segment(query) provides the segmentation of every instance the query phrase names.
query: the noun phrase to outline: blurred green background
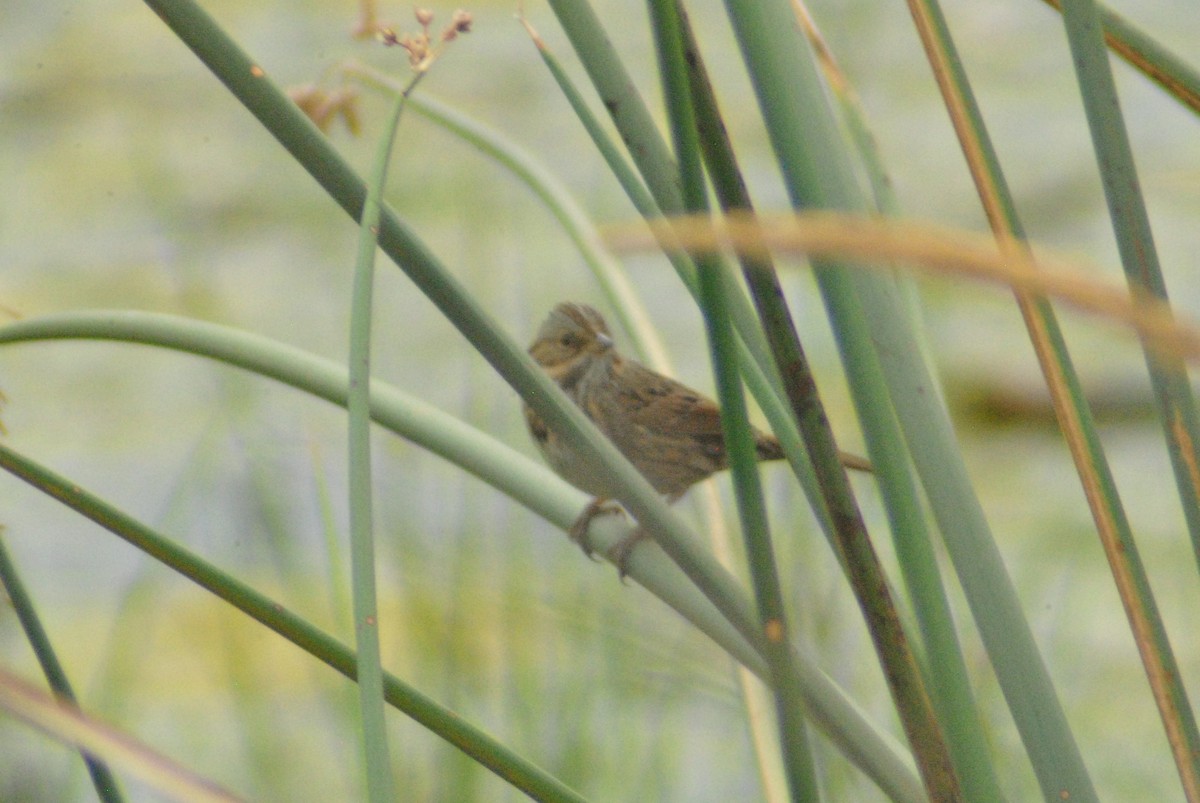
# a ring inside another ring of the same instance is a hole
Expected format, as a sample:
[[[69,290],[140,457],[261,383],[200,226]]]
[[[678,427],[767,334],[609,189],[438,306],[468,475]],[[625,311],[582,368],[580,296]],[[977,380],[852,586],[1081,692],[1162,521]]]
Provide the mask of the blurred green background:
[[[62,4],[7,0],[0,23],[0,314],[28,316],[81,307],[168,311],[253,330],[343,361],[356,228],[142,4],[112,0]],[[375,451],[384,661],[396,672],[597,799],[720,801],[760,796],[737,689],[722,654],[641,589],[619,584],[610,568],[586,562],[562,534],[482,484],[395,438],[379,437]],[[345,419],[337,408],[199,359],[127,345],[63,342],[0,349],[7,441],[349,639],[348,600],[345,553]],[[354,692],[344,680],[112,537],[9,477],[0,477],[0,524],[85,706],[226,786],[253,798],[315,800],[361,794]],[[1000,289],[923,282],[929,332],[980,493],[1102,797],[1171,800],[1181,794],[1125,620],[1015,308]],[[971,3],[946,9],[1031,237],[1091,261],[1113,282],[1120,275],[1058,15],[1038,3]],[[402,122],[388,200],[522,343],[557,300],[602,301],[595,283],[543,207],[505,172],[414,113]],[[827,1],[812,5],[831,47],[860,93],[907,215],[984,231],[975,196],[902,5]],[[1189,686],[1200,683],[1200,648],[1193,632],[1200,591],[1137,347],[1116,327],[1066,311],[1063,320]],[[601,224],[635,216],[549,78],[508,2],[472,6],[474,32],[455,44],[419,89],[496,128],[541,160]],[[516,397],[395,268],[381,263],[376,300],[375,374],[532,454]],[[1122,64],[1115,69],[1173,301],[1185,315],[1200,309],[1195,240],[1200,213],[1200,144],[1195,119]],[[878,721],[891,723],[890,705],[853,599],[784,471],[766,468],[799,633]],[[205,6],[280,85],[337,84],[336,66],[352,57],[404,77],[403,54],[351,39],[353,3],[227,1]],[[722,9],[712,2],[689,5],[758,204],[778,209],[784,197]],[[393,759],[405,800],[520,799],[508,787],[393,711]],[[0,800],[91,799],[78,755],[0,717]],[[700,319],[663,258],[624,258],[686,382],[711,390]],[[789,297],[845,447],[862,448],[811,278],[799,267],[788,276]],[[1037,791],[973,633],[965,641],[996,740],[1001,776],[1013,800]],[[623,0],[596,3],[647,98],[658,98],[643,6]],[[1145,8],[1130,1],[1119,9],[1188,61],[1197,62],[1200,19],[1186,3]],[[361,139],[335,125],[334,143],[365,171],[389,101],[364,88]],[[30,678],[41,677],[8,606],[0,609],[2,665]],[[827,749],[824,773],[834,799],[875,800],[878,791]],[[548,9],[535,3],[525,13],[571,70],[576,67]],[[855,482],[884,554],[890,550],[870,481]],[[381,9],[400,29],[413,28],[407,6]]]

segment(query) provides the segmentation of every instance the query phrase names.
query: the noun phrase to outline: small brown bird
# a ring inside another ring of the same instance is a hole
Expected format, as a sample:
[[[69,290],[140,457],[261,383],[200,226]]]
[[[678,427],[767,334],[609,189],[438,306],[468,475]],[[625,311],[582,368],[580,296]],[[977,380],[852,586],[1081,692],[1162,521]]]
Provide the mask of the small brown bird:
[[[729,466],[717,402],[618,353],[603,317],[594,309],[582,304],[565,302],[556,306],[539,330],[529,352],[534,359],[669,503],[678,500],[690,487]],[[531,435],[550,466],[567,481],[596,498],[572,528],[570,536],[580,544],[590,521],[600,510],[603,502],[614,495],[578,458],[527,404],[523,410]],[[783,459],[783,451],[776,437],[753,429],[758,460]],[[870,469],[864,459],[844,454],[843,461],[848,467]],[[627,555],[629,544],[619,546],[621,558]]]

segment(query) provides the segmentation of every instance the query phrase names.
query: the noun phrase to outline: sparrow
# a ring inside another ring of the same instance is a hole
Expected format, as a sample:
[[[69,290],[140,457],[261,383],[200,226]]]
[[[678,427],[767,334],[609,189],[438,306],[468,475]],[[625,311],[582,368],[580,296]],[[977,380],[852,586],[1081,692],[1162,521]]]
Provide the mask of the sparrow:
[[[668,502],[676,502],[694,485],[729,466],[718,404],[709,397],[618,353],[606,323],[598,311],[582,303],[558,303],[538,331],[529,352],[533,359]],[[572,527],[569,535],[590,554],[583,540],[592,517],[611,509],[604,504],[614,495],[527,403],[523,411],[531,436],[547,463],[559,476],[595,498]],[[784,455],[778,439],[755,428],[753,432],[757,456],[762,461],[783,459]],[[641,531],[617,546],[616,564],[624,575],[624,559]],[[870,471],[870,464],[865,459],[842,453],[842,461],[847,467]]]

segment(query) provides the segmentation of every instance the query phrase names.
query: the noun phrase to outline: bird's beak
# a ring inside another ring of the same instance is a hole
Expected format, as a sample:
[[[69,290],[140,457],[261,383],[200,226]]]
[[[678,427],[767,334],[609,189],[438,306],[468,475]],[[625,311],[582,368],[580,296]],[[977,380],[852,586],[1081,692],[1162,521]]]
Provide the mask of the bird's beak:
[[[611,337],[605,333],[601,332],[596,335],[597,342],[599,343],[603,350],[607,350],[613,347],[614,343]]]

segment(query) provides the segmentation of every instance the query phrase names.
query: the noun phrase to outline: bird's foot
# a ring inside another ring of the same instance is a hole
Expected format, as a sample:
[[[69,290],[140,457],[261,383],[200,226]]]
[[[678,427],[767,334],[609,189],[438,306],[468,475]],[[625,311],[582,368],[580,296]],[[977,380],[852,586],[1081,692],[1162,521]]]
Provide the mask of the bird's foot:
[[[628,568],[627,564],[633,549],[639,542],[649,537],[643,528],[639,526],[630,534],[618,542],[606,551],[606,555],[617,568],[619,573],[619,578],[623,583],[628,573]]]
[[[587,505],[568,531],[569,539],[577,544],[589,558],[594,558],[594,552],[590,547],[586,540],[589,528],[593,519],[601,515],[621,514],[623,512],[621,507],[615,503],[610,503],[608,499],[601,497],[597,497]]]

